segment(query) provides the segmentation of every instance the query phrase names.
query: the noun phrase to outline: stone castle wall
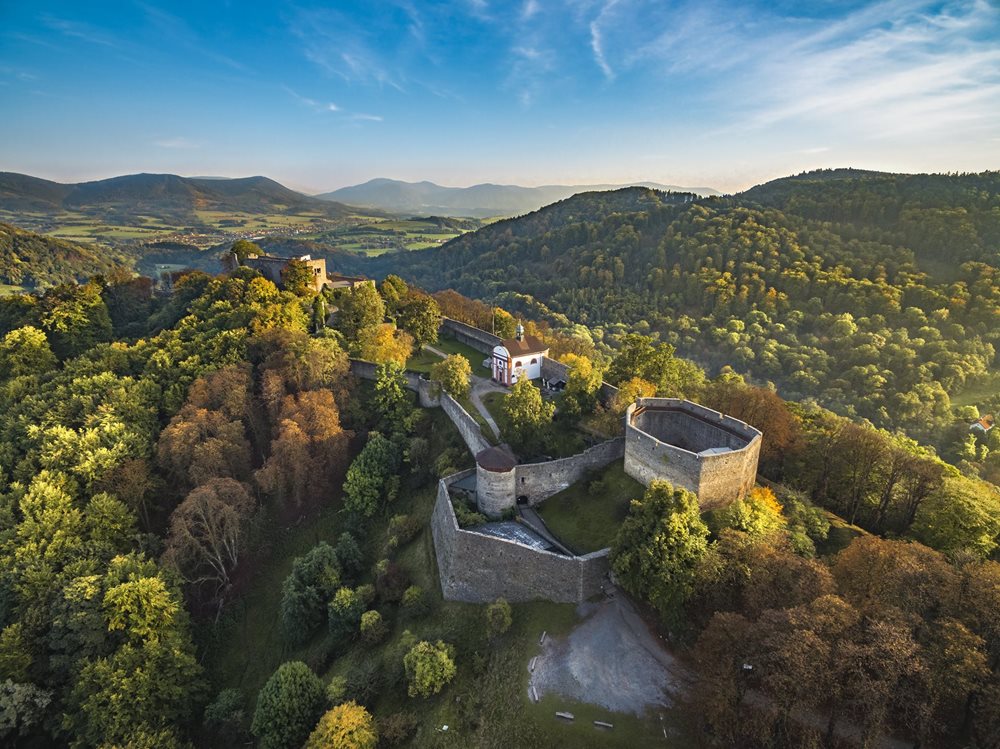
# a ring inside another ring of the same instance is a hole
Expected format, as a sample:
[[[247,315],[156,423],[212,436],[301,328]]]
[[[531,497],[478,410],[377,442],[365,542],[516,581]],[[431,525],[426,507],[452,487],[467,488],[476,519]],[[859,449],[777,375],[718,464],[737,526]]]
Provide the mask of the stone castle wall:
[[[654,480],[664,480],[697,493],[702,510],[720,507],[745,496],[754,485],[761,441],[760,432],[741,421],[696,404],[676,399],[651,398],[640,400],[626,411],[625,464],[626,473],[647,486]],[[729,451],[716,454],[698,454],[711,447],[728,447]]]
[[[476,533],[473,529],[459,529],[448,493],[448,485],[469,475],[473,471],[465,471],[440,480],[431,525],[443,596],[447,600],[481,603],[491,602],[500,597],[515,602],[543,599],[557,602],[578,603],[600,593],[609,576],[609,553],[607,549],[580,557],[570,557],[534,549],[516,542]]]
[[[448,318],[443,318],[440,328],[446,331],[460,342],[482,352],[486,355],[490,355],[495,347],[501,343],[501,338],[473,326]]]
[[[580,480],[589,472],[598,470],[623,457],[625,449],[625,438],[616,438],[596,445],[576,455],[562,459],[540,463],[519,464],[515,468],[514,495],[519,496],[526,496],[530,505],[536,505]]]
[[[491,446],[490,442],[486,439],[478,422],[448,393],[442,392],[439,397],[440,405],[455,425],[472,454],[475,455]]]
[[[456,400],[446,393],[435,393],[436,388],[430,381],[411,371],[403,371],[406,382],[406,387],[418,394],[419,402],[422,407],[441,407],[455,425],[470,451],[474,455],[490,446],[478,423]],[[350,359],[350,367],[352,374],[362,379],[375,380],[377,376],[377,364],[357,359]]]

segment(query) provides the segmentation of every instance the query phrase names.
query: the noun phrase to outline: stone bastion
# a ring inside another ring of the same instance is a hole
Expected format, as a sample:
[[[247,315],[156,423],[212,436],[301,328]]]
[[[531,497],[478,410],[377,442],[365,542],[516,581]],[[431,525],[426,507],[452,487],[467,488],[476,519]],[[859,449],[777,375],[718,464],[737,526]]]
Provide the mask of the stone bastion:
[[[741,421],[690,401],[671,398],[644,398],[629,406],[625,415],[625,439],[624,464],[626,473],[648,487],[653,480],[665,480],[696,493],[702,510],[716,509],[745,496],[754,485],[762,437],[760,431]]]

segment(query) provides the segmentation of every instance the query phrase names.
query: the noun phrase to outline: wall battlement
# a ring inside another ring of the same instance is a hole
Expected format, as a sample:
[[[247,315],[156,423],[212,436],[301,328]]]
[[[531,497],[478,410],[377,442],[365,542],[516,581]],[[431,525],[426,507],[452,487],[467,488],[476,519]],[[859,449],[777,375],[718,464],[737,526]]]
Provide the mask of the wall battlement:
[[[512,540],[479,533],[472,529],[459,528],[450,499],[448,486],[473,474],[473,469],[452,475],[440,480],[431,522],[431,526],[443,597],[448,600],[482,603],[491,602],[501,597],[513,602],[543,599],[557,602],[578,603],[600,593],[608,580],[609,570],[609,550],[605,549],[583,556],[573,557],[533,548]]]
[[[689,401],[671,398],[644,398],[627,408],[625,419],[625,472],[647,486],[654,480],[664,480],[697,493],[702,510],[718,508],[745,496],[754,485],[762,435],[758,430],[742,421]]]

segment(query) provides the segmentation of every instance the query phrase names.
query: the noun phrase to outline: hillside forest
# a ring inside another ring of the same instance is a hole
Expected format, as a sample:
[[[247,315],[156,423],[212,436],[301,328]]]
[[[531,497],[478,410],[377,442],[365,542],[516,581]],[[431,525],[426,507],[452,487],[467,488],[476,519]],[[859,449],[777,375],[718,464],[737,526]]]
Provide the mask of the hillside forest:
[[[908,435],[929,444],[970,472],[1000,481],[1000,459],[970,441],[966,426],[981,414],[1000,412],[1000,175],[894,175],[843,170],[808,174],[769,183],[730,198],[705,198],[635,189],[578,195],[524,217],[502,221],[425,253],[380,259],[367,272],[395,272],[431,289],[448,289],[492,301],[565,330],[584,325],[603,352],[612,352],[627,332],[650,333],[715,374],[728,364],[758,384],[772,383],[791,400],[813,399],[840,414]]]
[[[538,631],[565,632],[577,618],[573,606],[543,603],[466,605],[441,599],[428,523],[438,479],[473,463],[442,410],[420,408],[405,385],[404,369],[422,371],[461,402],[472,368],[460,354],[427,365],[425,344],[439,344],[442,315],[510,336],[518,318],[568,367],[566,389],[552,405],[527,381],[502,397],[500,437],[528,457],[570,433],[600,440],[620,434],[626,405],[642,394],[687,397],[747,421],[764,432],[757,488],[722,511],[700,513],[695,495],[659,482],[634,495],[610,549],[615,576],[692,675],[666,718],[679,744],[703,747],[868,747],[888,735],[921,746],[996,746],[1000,741],[1000,497],[996,482],[998,429],[976,436],[940,378],[959,394],[996,365],[997,268],[991,186],[968,221],[975,230],[955,267],[935,269],[902,239],[890,197],[929,195],[936,182],[887,186],[874,177],[827,174],[745,198],[696,200],[637,189],[574,198],[517,221],[499,223],[423,253],[396,257],[400,271],[373,283],[315,294],[291,264],[281,289],[246,267],[227,275],[181,274],[169,295],[157,293],[150,279],[115,272],[0,298],[0,742],[23,747],[424,747],[661,746],[665,723],[618,715],[619,734],[571,732],[554,723],[548,706],[529,703],[519,678]],[[881,234],[868,214],[823,222],[789,208],[799,190],[833,201],[840,178],[874,179],[871,200],[885,199]],[[865,347],[870,366],[895,378],[867,391],[851,384],[845,359]],[[377,364],[375,382],[350,375],[351,357]],[[913,392],[941,391],[924,422]],[[765,339],[779,335],[773,370],[761,370]],[[794,360],[819,383],[807,387],[785,370]],[[471,508],[455,507],[463,526],[484,521]],[[945,178],[965,189],[991,176]],[[585,482],[588,494],[608,490],[596,475]],[[603,380],[619,389],[602,401]]]

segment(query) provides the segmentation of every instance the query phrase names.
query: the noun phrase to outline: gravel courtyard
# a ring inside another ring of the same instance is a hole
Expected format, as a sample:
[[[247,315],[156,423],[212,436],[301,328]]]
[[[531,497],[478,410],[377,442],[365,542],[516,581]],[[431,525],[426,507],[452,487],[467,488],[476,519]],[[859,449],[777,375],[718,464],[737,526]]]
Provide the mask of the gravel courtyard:
[[[669,693],[678,687],[678,664],[646,626],[623,594],[614,590],[614,596],[602,602],[580,604],[577,611],[583,619],[567,636],[559,638],[545,637],[529,680],[529,698],[532,686],[540,699],[546,693],[554,693],[569,699],[600,706],[611,711],[641,715],[650,707],[669,705]]]

